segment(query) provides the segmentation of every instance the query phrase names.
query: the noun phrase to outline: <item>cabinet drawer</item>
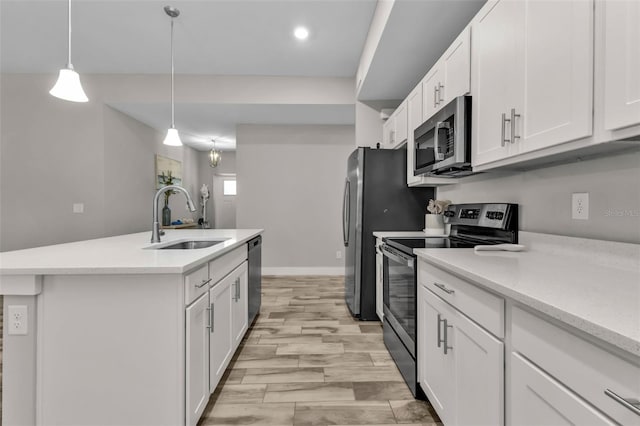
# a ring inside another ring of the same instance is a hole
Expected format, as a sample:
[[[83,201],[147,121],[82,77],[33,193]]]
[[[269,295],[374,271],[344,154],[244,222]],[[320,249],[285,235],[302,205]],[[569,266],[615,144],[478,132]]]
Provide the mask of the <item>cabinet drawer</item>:
[[[247,259],[248,250],[246,244],[238,248],[237,248],[221,257],[213,260],[209,264],[209,275],[212,279],[211,283],[216,283],[235,269],[243,262]]]
[[[186,275],[184,280],[185,292],[185,304],[188,305],[198,297],[208,291],[209,287],[208,285],[211,281],[209,278],[208,266],[206,264],[201,267],[193,271]]]
[[[531,363],[516,353],[511,353],[511,383],[510,387],[511,397],[511,420],[508,424],[517,425],[588,425],[593,426],[600,425],[613,426],[614,423],[581,398]]]
[[[504,299],[488,292],[475,285],[460,279],[424,261],[419,261],[418,266],[418,284],[426,287],[499,338],[504,338]]]
[[[620,424],[639,424],[640,416],[605,394],[607,389],[626,399],[640,399],[640,358],[633,363],[609,352],[545,320],[515,306],[512,311],[512,334],[513,350],[518,351],[542,369]]]

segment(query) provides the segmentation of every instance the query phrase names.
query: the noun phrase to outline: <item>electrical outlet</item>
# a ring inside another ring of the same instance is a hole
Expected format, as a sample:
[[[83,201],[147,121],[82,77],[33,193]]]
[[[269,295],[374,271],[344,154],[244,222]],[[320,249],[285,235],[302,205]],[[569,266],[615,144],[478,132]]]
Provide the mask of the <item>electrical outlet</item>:
[[[336,253],[336,259],[341,259],[342,257],[342,251],[340,250],[339,249]]]
[[[589,220],[589,193],[572,193],[572,219],[585,220]]]
[[[73,206],[73,213],[80,213],[80,214],[84,213],[84,204],[82,203],[74,203]]]
[[[9,335],[24,335],[28,334],[28,326],[27,305],[9,305],[8,308],[9,327],[8,332]]]

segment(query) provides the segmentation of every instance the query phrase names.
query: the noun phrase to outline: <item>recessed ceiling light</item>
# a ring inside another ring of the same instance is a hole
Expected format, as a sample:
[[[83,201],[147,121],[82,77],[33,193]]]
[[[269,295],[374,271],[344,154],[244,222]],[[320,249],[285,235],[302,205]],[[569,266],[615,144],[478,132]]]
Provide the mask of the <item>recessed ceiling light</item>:
[[[307,28],[301,26],[294,29],[294,35],[297,39],[301,40],[305,40],[309,37],[309,32]]]

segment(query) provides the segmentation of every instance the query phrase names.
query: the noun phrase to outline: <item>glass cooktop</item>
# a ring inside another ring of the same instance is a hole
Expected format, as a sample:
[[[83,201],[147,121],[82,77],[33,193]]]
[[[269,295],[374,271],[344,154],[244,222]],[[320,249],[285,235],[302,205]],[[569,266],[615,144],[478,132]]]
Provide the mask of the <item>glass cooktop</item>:
[[[426,248],[472,248],[479,243],[457,239],[447,238],[438,238],[430,237],[428,238],[393,238],[385,239],[385,242],[389,245],[408,254],[413,254],[413,249]]]

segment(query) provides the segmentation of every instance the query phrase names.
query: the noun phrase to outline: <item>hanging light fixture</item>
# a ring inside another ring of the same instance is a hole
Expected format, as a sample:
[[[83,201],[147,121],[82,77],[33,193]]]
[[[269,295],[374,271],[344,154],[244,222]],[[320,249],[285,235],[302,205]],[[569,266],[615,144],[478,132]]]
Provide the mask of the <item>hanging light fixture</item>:
[[[78,73],[74,69],[71,62],[71,0],[68,0],[68,59],[66,67],[60,70],[58,78],[54,86],[49,92],[53,96],[65,100],[76,102],[87,102],[88,99],[81,85]]]
[[[215,147],[215,138],[211,141],[213,142],[213,146],[209,154],[210,167],[214,168],[218,166],[221,161],[221,152],[216,150]]]
[[[169,6],[165,6],[164,9],[165,13],[171,18],[171,126],[168,130],[165,138],[162,144],[173,146],[182,146],[182,142],[179,136],[178,131],[175,127],[174,100],[174,55],[173,40],[174,18],[178,17],[180,13],[179,9]]]

